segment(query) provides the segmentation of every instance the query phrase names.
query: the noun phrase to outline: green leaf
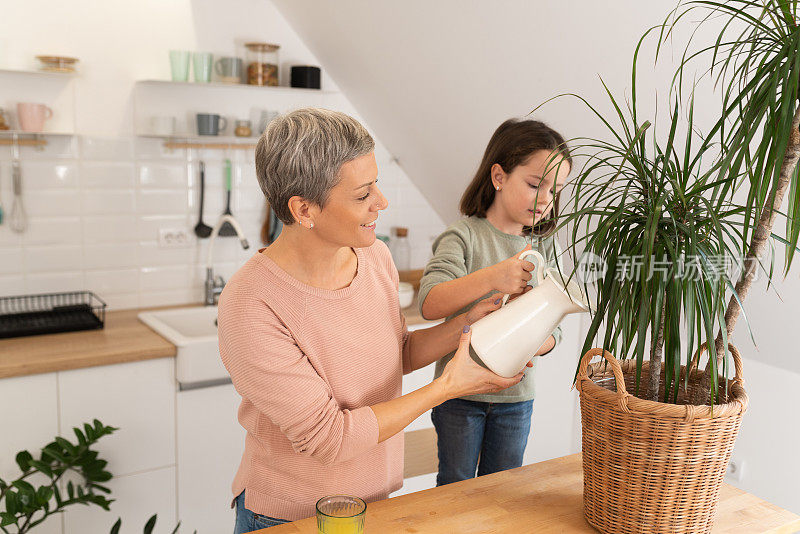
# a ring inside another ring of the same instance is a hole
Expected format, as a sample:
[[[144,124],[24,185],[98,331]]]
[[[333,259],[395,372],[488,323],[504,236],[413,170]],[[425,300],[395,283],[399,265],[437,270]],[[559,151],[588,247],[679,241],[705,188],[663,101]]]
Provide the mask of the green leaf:
[[[153,530],[156,523],[157,515],[158,514],[155,514],[149,518],[144,528],[143,533],[146,534],[151,534]]]
[[[29,483],[23,480],[17,480],[12,482],[12,486],[16,487],[21,492],[35,492],[34,487]]]
[[[0,512],[0,526],[4,527],[13,524],[17,524],[17,520],[16,516],[12,513],[4,512]]]
[[[5,493],[5,498],[6,512],[10,514],[17,514],[20,510],[19,502],[17,493],[10,489]]]
[[[101,484],[91,483],[90,486],[91,488],[96,489],[104,493],[109,494],[111,493],[111,489],[105,486],[99,485]]]
[[[85,445],[87,444],[87,440],[83,432],[77,427],[73,427],[73,431],[75,434],[79,444],[81,445]]]
[[[47,463],[36,460],[29,460],[29,466],[39,471],[45,475],[51,478],[53,477],[53,473],[50,467]]]
[[[40,486],[37,491],[36,496],[37,494],[37,501],[40,506],[46,506],[48,502],[49,502],[53,495],[53,488],[50,486]]]
[[[27,450],[23,450],[17,454],[15,459],[17,464],[22,472],[25,473],[30,467],[30,462],[33,458],[31,454]]]
[[[121,526],[121,518],[118,518],[117,520],[112,527],[109,534],[119,534],[119,533]]]
[[[63,464],[70,464],[66,457],[62,455],[60,451],[58,446],[54,444],[51,444],[42,449],[42,454],[54,460]]]
[[[77,450],[75,446],[67,440],[61,437],[56,437],[55,440],[61,447],[65,451],[72,456],[76,456]]]

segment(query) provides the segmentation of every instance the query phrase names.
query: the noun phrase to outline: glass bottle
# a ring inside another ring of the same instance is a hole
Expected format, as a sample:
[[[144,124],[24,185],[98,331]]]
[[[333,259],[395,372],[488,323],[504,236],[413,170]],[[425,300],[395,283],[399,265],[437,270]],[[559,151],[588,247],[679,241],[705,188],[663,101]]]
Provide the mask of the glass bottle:
[[[411,249],[408,237],[408,229],[403,227],[395,227],[394,230],[395,238],[391,243],[391,251],[395,265],[398,271],[406,271],[410,270]]]

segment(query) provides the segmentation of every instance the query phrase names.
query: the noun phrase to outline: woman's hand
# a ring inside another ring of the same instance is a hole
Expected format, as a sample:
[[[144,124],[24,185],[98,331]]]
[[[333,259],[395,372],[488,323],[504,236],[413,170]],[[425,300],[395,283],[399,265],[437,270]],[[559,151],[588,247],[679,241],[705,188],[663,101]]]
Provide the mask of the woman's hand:
[[[466,324],[471,325],[488,314],[498,309],[502,306],[502,300],[503,296],[499,294],[496,294],[481,300],[472,307],[465,315]],[[532,289],[532,286],[527,286],[519,293],[515,294],[510,297],[509,301],[513,300]]]
[[[502,390],[517,384],[525,377],[522,371],[513,377],[509,378],[502,377],[479,365],[470,357],[469,350],[471,331],[468,327],[464,327],[465,332],[461,336],[458,348],[454,356],[446,366],[442,374],[438,379],[443,385],[448,399],[469,395],[494,392]]]
[[[473,324],[490,313],[500,308],[502,304],[502,295],[495,294],[476,303],[465,315],[466,324],[469,325]]]
[[[518,258],[521,253],[532,248],[529,244],[523,250],[509,258],[487,268],[490,272],[490,282],[493,289],[503,293],[514,294],[522,292],[532,278],[531,271],[535,270],[535,264],[526,260]]]

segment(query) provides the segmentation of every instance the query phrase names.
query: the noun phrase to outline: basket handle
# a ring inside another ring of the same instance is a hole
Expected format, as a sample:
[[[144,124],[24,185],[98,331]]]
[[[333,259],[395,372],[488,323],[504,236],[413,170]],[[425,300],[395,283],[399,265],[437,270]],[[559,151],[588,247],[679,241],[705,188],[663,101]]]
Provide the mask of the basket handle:
[[[728,347],[733,359],[735,370],[735,375],[732,382],[737,382],[743,385],[744,384],[743,371],[743,367],[740,354],[737,348],[732,343],[728,343]],[[690,363],[687,374],[696,369],[702,356],[703,352],[707,350],[707,343],[703,342],[698,349],[697,353]]]
[[[627,397],[630,396],[626,390],[624,376],[618,360],[609,352],[600,348],[594,348],[587,351],[583,356],[580,362],[576,383],[580,392],[582,380],[590,380],[588,374],[588,366],[593,357],[600,355],[610,363],[616,383],[616,389],[618,401],[622,410],[627,411]]]

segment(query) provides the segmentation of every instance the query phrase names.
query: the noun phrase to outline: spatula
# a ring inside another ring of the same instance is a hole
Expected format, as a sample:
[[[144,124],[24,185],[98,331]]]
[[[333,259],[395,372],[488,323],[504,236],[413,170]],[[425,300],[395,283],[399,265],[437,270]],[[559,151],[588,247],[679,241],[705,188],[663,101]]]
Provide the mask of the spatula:
[[[232,216],[231,208],[230,208],[232,184],[231,171],[231,163],[230,159],[225,159],[224,162],[225,182],[226,192],[226,206],[223,214]],[[219,231],[219,236],[237,236],[236,231],[229,221],[225,221]]]
[[[212,228],[204,223],[202,218],[203,216],[204,196],[205,184],[205,165],[203,161],[199,161],[199,168],[200,182],[199,187],[200,191],[199,204],[199,216],[197,225],[194,228],[195,235],[201,238],[208,238],[212,232]]]

